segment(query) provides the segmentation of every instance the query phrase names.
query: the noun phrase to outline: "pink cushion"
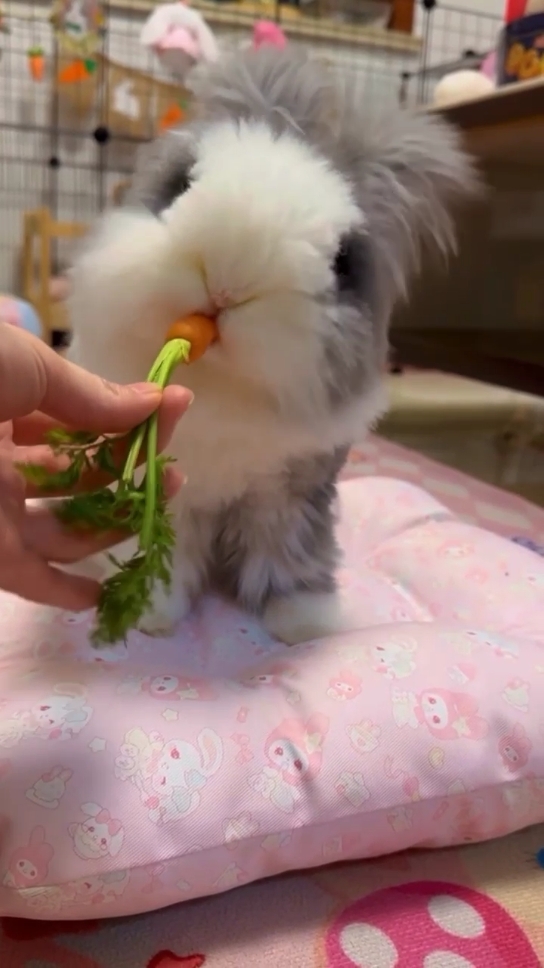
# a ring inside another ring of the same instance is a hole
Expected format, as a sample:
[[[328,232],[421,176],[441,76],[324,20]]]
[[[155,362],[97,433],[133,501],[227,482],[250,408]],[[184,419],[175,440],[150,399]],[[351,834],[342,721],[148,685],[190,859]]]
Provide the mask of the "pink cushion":
[[[91,615],[60,614],[4,596],[0,599],[0,915],[46,918],[91,918],[133,913],[220,891],[285,870],[421,846],[439,846],[493,837],[544,819],[544,559],[515,544],[455,519],[436,501],[412,485],[370,477],[342,484],[340,536],[346,553],[340,577],[343,594],[359,617],[360,630],[289,650],[271,642],[257,623],[217,599],[204,600],[173,641],[156,641],[134,632],[127,651],[122,645],[98,654],[86,642]]]

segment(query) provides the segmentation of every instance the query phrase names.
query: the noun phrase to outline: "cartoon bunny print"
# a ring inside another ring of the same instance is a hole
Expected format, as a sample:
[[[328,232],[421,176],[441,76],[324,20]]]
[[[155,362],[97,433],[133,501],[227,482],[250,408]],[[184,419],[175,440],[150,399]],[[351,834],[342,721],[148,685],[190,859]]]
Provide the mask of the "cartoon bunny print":
[[[382,674],[388,679],[394,680],[408,677],[415,671],[416,665],[413,656],[417,647],[416,643],[409,640],[403,641],[388,641],[375,645],[371,651],[373,669]]]
[[[517,710],[525,713],[529,711],[530,695],[530,684],[518,677],[508,682],[502,694],[504,701]]]
[[[41,775],[31,788],[26,791],[25,795],[30,801],[39,806],[49,809],[55,809],[59,806],[60,802],[66,791],[66,787],[73,774],[71,769],[55,766],[49,771]]]
[[[281,686],[285,679],[294,678],[297,672],[291,664],[284,662],[276,662],[261,671],[246,676],[241,680],[241,684],[247,688],[255,689],[267,686]]]
[[[241,685],[246,688],[251,689],[272,688],[281,689],[286,700],[292,705],[299,703],[301,698],[300,693],[291,687],[291,683],[297,678],[297,669],[290,664],[285,662],[276,662],[261,671],[247,676],[240,681]]]
[[[264,754],[266,764],[260,772],[248,778],[248,783],[260,795],[285,813],[292,813],[296,805],[303,797],[303,791],[319,773],[321,769],[324,743],[329,727],[329,719],[317,713],[305,722],[295,719],[284,720],[268,736],[265,743]]]
[[[94,874],[58,885],[38,888],[27,895],[25,899],[34,912],[41,914],[47,914],[48,918],[60,915],[64,912],[68,912],[75,906],[94,906],[113,902],[123,895],[130,880],[130,872],[125,870]]]
[[[84,860],[94,860],[106,857],[117,857],[122,847],[124,839],[124,832],[121,822],[117,819],[112,818],[108,810],[95,803],[86,803],[81,806],[81,811],[86,819],[77,823],[71,823],[68,828],[69,834],[73,841],[73,848],[78,857]]]
[[[134,677],[126,679],[118,688],[118,693],[128,693],[132,694],[147,693],[154,699],[165,701],[210,701],[217,698],[217,692],[205,679],[167,674],[150,677]]]
[[[432,736],[440,740],[451,740],[464,739],[479,740],[484,738],[488,731],[488,723],[478,714],[478,703],[473,697],[465,693],[452,692],[443,689],[425,690],[418,695],[408,692],[393,691],[392,696],[394,721],[398,727],[408,726],[415,729],[423,724]]]
[[[511,773],[515,773],[520,769],[527,765],[532,747],[532,744],[524,728],[520,723],[516,723],[510,732],[499,740],[498,751],[504,767]]]
[[[491,649],[494,655],[499,658],[510,659],[514,659],[518,657],[519,653],[519,649],[516,643],[500,633],[475,630],[466,630],[467,637],[472,641]]]
[[[327,691],[327,696],[338,701],[343,701],[355,699],[361,693],[362,679],[349,669],[343,669],[334,677],[329,680]]]
[[[203,729],[199,734],[195,745],[184,739],[166,741],[157,733],[147,735],[137,728],[126,734],[124,745],[116,762],[116,775],[121,779],[130,779],[139,789],[141,798],[148,811],[149,820],[157,824],[165,824],[179,819],[192,813],[200,805],[202,790],[220,768],[223,760],[223,743],[216,732],[208,728]]]
[[[359,772],[342,771],[335,784],[335,789],[338,795],[343,799],[347,800],[353,807],[358,808],[362,806],[367,800],[371,798],[371,794],[367,787],[363,774]]]
[[[5,887],[21,890],[35,887],[42,884],[47,878],[49,866],[54,854],[54,848],[45,841],[46,832],[44,826],[35,826],[31,832],[28,843],[24,846],[16,849],[10,856],[8,868],[2,882]]]
[[[28,709],[18,710],[10,717],[4,718],[0,725],[0,746],[7,748],[15,746],[27,738],[36,738],[46,740],[68,740],[79,734],[91,719],[93,710],[86,702],[86,691],[79,683],[57,683],[50,694],[35,703]]]
[[[381,728],[370,720],[362,720],[361,722],[348,726],[346,730],[352,748],[357,752],[363,754],[367,754],[371,753],[378,748],[380,742]]]
[[[83,686],[76,683],[60,683],[55,686],[53,692],[44,700],[33,706],[30,711],[31,718],[35,726],[34,735],[45,740],[69,740],[80,733],[89,721],[92,715],[92,709],[86,702],[86,692]]]

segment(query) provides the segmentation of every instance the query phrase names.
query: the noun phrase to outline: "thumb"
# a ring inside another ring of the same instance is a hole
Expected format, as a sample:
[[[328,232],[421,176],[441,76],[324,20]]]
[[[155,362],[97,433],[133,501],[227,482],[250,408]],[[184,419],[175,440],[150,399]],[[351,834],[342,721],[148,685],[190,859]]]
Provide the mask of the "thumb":
[[[64,359],[39,340],[25,332],[7,324],[0,324],[0,421],[15,419],[39,410],[55,420],[70,426],[108,433],[124,432],[146,419],[160,405],[161,391],[151,384],[138,384],[126,387],[110,383]]]

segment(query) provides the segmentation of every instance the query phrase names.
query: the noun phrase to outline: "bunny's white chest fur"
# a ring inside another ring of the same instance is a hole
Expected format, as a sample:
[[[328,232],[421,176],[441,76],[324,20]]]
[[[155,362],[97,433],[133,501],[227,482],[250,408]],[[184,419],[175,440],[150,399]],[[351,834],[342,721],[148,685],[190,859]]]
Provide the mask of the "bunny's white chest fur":
[[[315,451],[321,447],[316,430],[290,424],[285,417],[273,412],[256,397],[231,392],[233,387],[222,388],[216,384],[213,388],[194,386],[195,396],[194,403],[179,424],[168,450],[187,479],[183,492],[183,500],[192,506],[207,509],[215,509],[238,498],[253,485],[264,486],[267,478],[275,477],[291,458]]]
[[[268,483],[275,488],[278,476],[290,461],[329,452],[356,439],[383,407],[381,388],[334,416],[324,405],[322,410],[296,418],[292,412],[287,414],[257,390],[228,379],[222,380],[219,373],[191,371],[189,367],[185,383],[195,394],[194,402],[179,424],[168,450],[188,480],[182,492],[184,502],[196,508],[215,509],[238,498],[251,488],[266,489]]]

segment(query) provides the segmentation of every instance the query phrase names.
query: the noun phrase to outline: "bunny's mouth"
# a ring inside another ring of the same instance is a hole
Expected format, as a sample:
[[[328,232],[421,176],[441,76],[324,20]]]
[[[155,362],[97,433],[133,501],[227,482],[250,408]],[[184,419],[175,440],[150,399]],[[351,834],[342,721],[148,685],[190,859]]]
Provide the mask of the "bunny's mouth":
[[[218,291],[210,293],[210,298],[215,310],[214,315],[218,316],[221,311],[232,308],[238,303],[233,293],[227,289],[222,289]]]

